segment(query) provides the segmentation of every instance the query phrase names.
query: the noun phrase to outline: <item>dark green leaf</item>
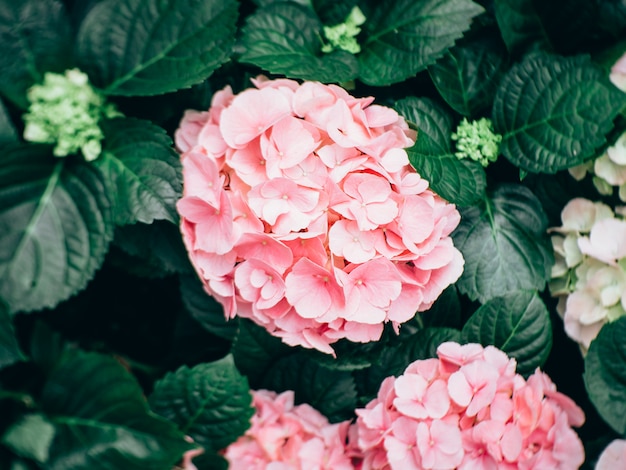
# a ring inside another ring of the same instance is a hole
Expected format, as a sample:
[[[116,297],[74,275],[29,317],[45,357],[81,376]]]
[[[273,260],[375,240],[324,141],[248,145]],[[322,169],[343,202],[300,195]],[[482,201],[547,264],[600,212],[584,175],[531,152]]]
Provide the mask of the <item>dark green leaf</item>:
[[[450,137],[452,130],[452,119],[448,112],[441,106],[426,98],[409,97],[396,102],[395,107],[400,114],[418,127],[418,133],[417,140],[414,146],[407,150],[411,164],[423,178],[429,181],[430,188],[445,199],[461,206],[470,205],[484,196],[486,177],[483,167],[477,162],[458,158],[452,153]]]
[[[321,365],[304,353],[290,355],[276,361],[262,381],[263,388],[280,392],[288,390],[294,390],[296,403],[307,403],[322,413],[332,422],[344,420],[351,417],[356,406],[356,392],[354,380],[351,374],[347,371],[331,370]]]
[[[0,369],[25,359],[25,358],[18,344],[13,325],[12,320],[7,307],[4,303],[0,301]]]
[[[211,296],[203,289],[202,284],[196,275],[185,275],[180,277],[180,285],[181,295],[185,306],[190,315],[208,331],[218,336],[232,341],[237,333],[239,322],[237,319],[226,320],[223,307]]]
[[[0,100],[0,145],[18,142],[18,136],[4,103]]]
[[[201,364],[189,369],[185,365],[157,382],[149,401],[152,410],[177,425],[179,429],[204,448],[206,452],[216,452],[227,447],[246,431],[250,425],[250,419],[254,413],[254,409],[251,405],[252,399],[247,380],[237,371],[232,355],[212,363]]]
[[[254,64],[275,74],[282,74],[288,77],[325,82],[344,82],[356,78],[358,71],[357,59],[352,54],[339,50],[326,54],[321,53],[322,39],[322,24],[311,9],[294,3],[278,2],[263,8],[248,17],[243,32],[242,43],[245,50],[239,59],[240,61]]]
[[[468,30],[472,19],[483,11],[482,7],[470,0],[424,0],[420,1],[406,0],[393,1],[388,0],[378,3],[363,26],[365,37],[359,57],[359,78],[366,84],[378,86],[387,85],[405,80],[433,63],[440,57]]]
[[[335,0],[311,0],[313,8],[322,22],[326,25],[335,25],[344,22],[350,13],[353,7],[357,5],[357,0],[347,0],[339,2]],[[300,3],[306,3],[304,0]]]
[[[229,59],[234,40],[235,26],[238,15],[238,4],[236,0],[104,0],[92,8],[82,23],[77,40],[77,56],[82,68],[88,72],[93,83],[104,90],[107,94],[135,96],[160,94],[191,86],[204,80],[218,67]]]
[[[0,0],[0,42],[3,48],[0,58],[0,93],[22,108],[27,108],[26,90],[35,83],[41,81],[45,72],[61,72],[68,67],[71,48],[71,32],[69,20],[62,2],[57,0]]]
[[[626,317],[622,317],[617,320],[603,326],[595,340],[592,341],[585,359],[584,384],[591,401],[602,418],[618,433],[622,435],[626,434],[626,343],[624,339],[626,332]]]
[[[99,354],[76,351],[73,355],[56,368],[48,378],[41,395],[41,407],[55,427],[56,433],[50,451],[50,460],[46,468],[57,470],[66,469],[86,470],[96,468],[139,470],[149,468],[168,470],[179,460],[184,452],[195,447],[184,440],[184,434],[177,430],[174,425],[151,413],[140,386],[122,365],[114,359]]]
[[[112,235],[110,205],[101,176],[91,165],[75,160],[53,158],[48,146],[24,145],[4,149],[3,164],[0,168],[0,274],[0,296],[6,300],[11,311],[29,311],[54,306],[82,289],[91,278],[102,262]]]
[[[271,335],[263,328],[246,319],[240,319],[238,323],[239,327],[233,343],[231,351],[238,369],[248,377],[250,384],[253,388],[258,389],[260,383],[265,376],[268,369],[280,358],[294,353],[294,350],[281,341],[280,339]]]
[[[540,18],[536,10],[532,0],[496,0],[494,3],[495,14],[500,30],[503,39],[509,51],[513,55],[518,55],[529,49],[533,46],[539,49],[551,49],[550,41]]]
[[[500,44],[491,36],[456,46],[446,52],[443,57],[429,68],[430,75],[442,98],[456,111],[462,115],[469,117],[474,116],[492,104],[499,82],[507,67],[506,53]]]
[[[449,327],[456,328],[461,326],[461,306],[458,294],[455,286],[448,286],[443,292],[428,311],[421,313],[421,320],[426,327]]]
[[[486,198],[480,206],[467,208],[461,211],[462,219],[460,224],[453,234],[455,245],[463,254],[465,261],[464,272],[456,285],[460,292],[483,303],[494,297],[501,296],[515,290],[542,290],[550,276],[553,259],[552,245],[546,232],[547,220],[540,203],[528,189],[519,185],[502,185]]]
[[[18,455],[22,457],[34,460],[42,464],[47,462],[49,455],[50,446],[54,438],[55,432],[55,428],[53,424],[43,416],[39,414],[30,414],[25,416],[9,428],[2,437],[1,442],[12,450]]]
[[[549,355],[552,344],[552,327],[549,313],[545,305],[536,292],[526,291],[514,291],[500,297],[492,298],[479,308],[469,319],[464,326],[461,333],[461,339],[463,343],[479,343],[484,346],[493,345],[517,360],[517,372],[525,376],[534,372],[537,367],[541,367]]]
[[[178,217],[175,205],[181,195],[182,181],[179,157],[172,147],[170,138],[163,130],[147,121],[128,118],[122,118],[103,122],[102,126],[105,137],[102,154],[94,163],[104,176],[110,196],[114,202],[115,223],[119,225],[141,222],[150,223],[157,219],[164,219],[177,224]]]
[[[561,57],[542,53],[528,56],[511,70],[501,83],[493,105],[493,117],[495,130],[503,136],[501,151],[513,164],[527,171],[553,173],[579,164],[593,156],[597,148],[606,142],[605,135],[612,129],[613,120],[626,104],[626,95],[611,84],[602,69],[592,64],[587,57]]]

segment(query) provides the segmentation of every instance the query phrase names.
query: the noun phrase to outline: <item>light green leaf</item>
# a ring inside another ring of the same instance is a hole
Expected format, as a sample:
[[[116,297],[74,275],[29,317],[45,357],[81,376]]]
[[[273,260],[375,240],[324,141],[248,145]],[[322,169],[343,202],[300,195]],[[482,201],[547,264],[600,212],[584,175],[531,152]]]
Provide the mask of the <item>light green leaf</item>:
[[[552,327],[549,313],[545,305],[536,292],[526,291],[514,291],[501,296],[490,299],[483,305],[468,319],[461,332],[461,340],[465,343],[479,343],[484,346],[492,345],[503,351],[509,356],[517,359],[517,372],[526,376],[534,372],[537,367],[541,367],[550,353],[552,344]]]
[[[41,414],[28,414],[8,428],[2,437],[1,442],[12,450],[18,455],[22,457],[34,460],[39,463],[44,464],[48,461],[50,447],[55,435],[55,426]]]
[[[50,449],[50,460],[46,468],[59,470],[71,468],[75,470],[90,470],[95,468],[139,470],[149,468],[170,470],[181,457],[184,452],[193,448],[184,438],[184,434],[177,430],[174,425],[151,413],[139,385],[123,366],[113,358],[94,353],[77,352],[53,370],[44,386],[41,397],[41,407],[56,428],[56,433]]]
[[[494,3],[494,10],[496,19],[503,39],[509,51],[513,55],[518,55],[533,47],[544,50],[551,50],[551,46],[550,41],[532,0],[496,0]]]
[[[420,1],[406,0],[388,0],[378,3],[369,14],[363,28],[366,37],[361,43],[362,51],[359,55],[359,78],[368,85],[383,86],[402,81],[414,75],[433,63],[440,57],[469,29],[472,18],[483,12],[483,8],[470,0],[424,0]]]
[[[70,23],[62,1],[56,0],[0,0],[0,39],[3,49],[0,55],[0,92],[8,99],[23,108],[27,108],[26,91],[29,87],[43,79],[43,74],[49,71],[60,72],[67,68],[70,62],[72,41]]]
[[[102,262],[112,236],[112,227],[110,205],[101,176],[92,166],[78,160],[59,160],[52,157],[49,146],[33,145],[5,147],[0,173],[0,269],[0,297],[4,298],[12,312],[30,311],[53,306],[81,290],[92,277]]]
[[[311,9],[294,3],[277,2],[260,9],[248,17],[242,32],[242,44],[245,50],[238,60],[251,63],[265,69],[274,74],[282,74],[288,77],[325,82],[344,82],[356,78],[358,71],[357,59],[352,54],[339,50],[326,54],[321,53],[322,39],[322,24]]]
[[[492,112],[495,130],[503,136],[501,151],[513,164],[527,171],[553,173],[579,164],[593,156],[597,148],[606,142],[605,135],[613,128],[613,120],[626,104],[626,95],[610,83],[604,71],[591,63],[588,57],[580,56],[567,58],[538,52],[526,57],[521,63],[514,66],[501,83],[495,98]]]
[[[414,146],[407,150],[411,164],[423,178],[429,181],[430,188],[445,199],[460,206],[470,205],[484,196],[486,177],[483,167],[477,162],[458,158],[452,153],[450,136],[452,132],[452,119],[449,113],[441,106],[427,98],[408,97],[396,102],[395,107],[397,111],[418,128],[417,140]]]
[[[298,353],[276,360],[262,381],[263,388],[280,392],[288,390],[294,390],[296,403],[307,403],[322,413],[332,422],[342,421],[351,417],[356,407],[356,390],[354,380],[350,372],[329,369],[318,363],[305,353]]]
[[[589,398],[600,415],[617,433],[622,435],[626,433],[626,344],[624,340],[626,333],[626,317],[622,317],[617,320],[603,326],[595,340],[592,341],[585,359],[584,382]]]
[[[537,198],[526,188],[520,185],[507,184],[499,187],[489,195],[480,206],[466,208],[461,211],[461,223],[453,234],[454,244],[463,254],[465,261],[464,272],[456,285],[461,293],[468,295],[470,299],[484,303],[491,298],[504,295],[515,290],[542,290],[550,276],[553,259],[552,245],[546,232],[547,226],[547,219]]]
[[[93,7],[81,24],[77,41],[77,54],[79,63],[84,70],[88,72],[94,85],[103,89],[106,94],[132,96],[161,94],[188,87],[204,80],[218,67],[229,59],[234,39],[235,27],[238,15],[238,1],[231,0],[104,0]]]
[[[12,320],[7,307],[4,303],[0,301],[0,369],[26,359],[20,348],[16,337]]]
[[[507,68],[506,52],[498,41],[491,37],[486,37],[459,45],[457,45],[448,51],[434,64],[429,67],[429,73],[442,98],[456,111],[465,117],[471,117],[476,115],[492,104],[499,82]]]
[[[232,355],[211,363],[201,364],[191,368],[183,366],[176,371],[168,374],[156,383],[154,390],[149,399],[150,406],[153,411],[176,424],[183,433],[189,436],[208,453],[215,452],[225,448],[245,432],[250,427],[250,419],[254,413],[254,409],[251,405],[252,399],[247,380],[237,371]]]
[[[150,223],[157,219],[163,219],[178,223],[178,216],[175,205],[182,193],[182,180],[180,163],[178,155],[171,146],[171,141],[164,130],[147,121],[129,118],[122,118],[103,122],[102,126],[105,137],[102,155],[93,163],[102,173],[107,184],[109,194],[114,204],[113,210],[116,224],[121,225],[139,222]]]

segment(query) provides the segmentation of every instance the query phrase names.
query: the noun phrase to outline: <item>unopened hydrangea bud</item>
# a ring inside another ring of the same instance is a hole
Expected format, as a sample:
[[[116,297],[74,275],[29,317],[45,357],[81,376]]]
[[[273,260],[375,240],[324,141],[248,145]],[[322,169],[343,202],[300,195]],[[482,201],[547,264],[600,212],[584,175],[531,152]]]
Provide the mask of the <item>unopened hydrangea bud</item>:
[[[367,19],[356,5],[351,11],[345,22],[332,26],[324,26],[324,34],[329,43],[322,45],[322,52],[329,53],[336,49],[341,49],[354,54],[359,53],[361,49],[355,37],[361,32],[360,27]]]
[[[502,139],[502,136],[494,132],[491,121],[486,118],[470,122],[465,117],[457,128],[456,133],[451,134],[452,139],[456,141],[456,151],[455,155],[459,158],[469,158],[478,162],[485,167],[491,162],[496,161],[499,151],[499,145]]]
[[[56,144],[53,150],[54,156],[63,157],[81,151],[86,161],[92,161],[100,155],[103,135],[99,125],[100,118],[108,118],[121,115],[113,105],[106,103],[104,97],[97,92],[89,83],[87,75],[75,68],[62,74],[46,73],[42,84],[33,85],[26,94],[30,103],[28,111],[24,116],[25,125],[24,139],[31,142]]]

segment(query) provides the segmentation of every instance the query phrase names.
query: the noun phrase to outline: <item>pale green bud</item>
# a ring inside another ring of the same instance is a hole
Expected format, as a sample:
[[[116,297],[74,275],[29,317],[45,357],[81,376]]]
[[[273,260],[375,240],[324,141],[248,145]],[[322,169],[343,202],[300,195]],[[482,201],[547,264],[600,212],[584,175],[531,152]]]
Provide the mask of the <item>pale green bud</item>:
[[[341,49],[354,54],[359,53],[361,49],[355,37],[361,32],[360,27],[367,19],[356,5],[351,11],[345,22],[332,26],[324,26],[324,35],[329,42],[322,46],[322,52],[329,53],[336,49]]]
[[[101,152],[100,141],[104,138],[98,122],[104,117],[110,118],[121,115],[112,104],[106,103],[104,97],[95,90],[89,83],[87,75],[75,68],[62,74],[46,73],[42,84],[33,85],[26,94],[30,103],[28,111],[24,116],[25,125],[24,139],[31,142],[56,144],[53,150],[54,156],[63,157],[81,151],[86,160],[91,161],[98,157]]]
[[[491,121],[485,118],[470,123],[465,117],[457,128],[456,133],[452,134],[451,138],[457,142],[455,155],[460,159],[465,158],[469,158],[478,162],[485,167],[491,162],[496,161],[499,153],[499,145],[502,139],[502,136],[494,132]]]

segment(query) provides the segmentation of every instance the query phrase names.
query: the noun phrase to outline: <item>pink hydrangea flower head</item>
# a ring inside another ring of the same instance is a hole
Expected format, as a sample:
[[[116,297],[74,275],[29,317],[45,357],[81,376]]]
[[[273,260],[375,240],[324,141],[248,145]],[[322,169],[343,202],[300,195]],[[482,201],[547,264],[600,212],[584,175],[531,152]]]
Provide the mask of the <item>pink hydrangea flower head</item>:
[[[626,461],[626,440],[622,439],[615,439],[603,450],[595,466],[595,470],[611,470],[620,468]]]
[[[358,457],[348,443],[349,421],[332,424],[319,412],[307,404],[294,405],[294,394],[291,390],[279,394],[265,390],[252,391],[255,413],[251,420],[251,427],[235,442],[225,449],[224,454],[231,470],[263,470],[270,469],[309,470],[353,470],[352,457]]]
[[[418,360],[409,365],[401,376],[385,378],[376,398],[367,404],[365,408],[356,410],[357,418],[355,435],[363,458],[363,468],[415,470],[430,469],[514,469],[551,468],[564,470],[578,468],[584,460],[583,446],[572,426],[581,426],[585,419],[582,410],[568,397],[558,392],[549,377],[538,369],[526,380],[515,372],[515,361],[493,346],[486,347],[476,344],[461,345],[449,341],[438,346],[438,359]]]
[[[416,134],[394,109],[374,104],[372,97],[357,98],[335,85],[258,77],[253,87],[234,95],[229,87],[215,94],[209,111],[186,113],[175,136],[183,164],[184,193],[177,206],[181,217],[181,231],[192,262],[207,291],[223,304],[228,319],[235,315],[251,319],[288,344],[312,348],[333,354],[331,344],[341,339],[364,342],[380,339],[385,323],[390,322],[396,330],[418,312],[427,310],[447,286],[459,279],[465,262],[449,236],[461,220],[456,208],[436,195],[410,165],[405,149],[415,142]]]

